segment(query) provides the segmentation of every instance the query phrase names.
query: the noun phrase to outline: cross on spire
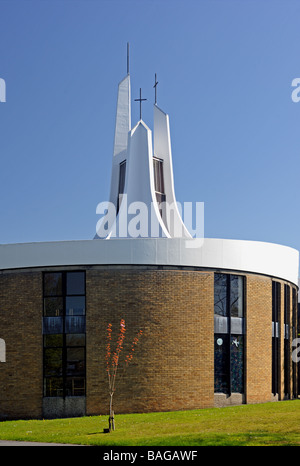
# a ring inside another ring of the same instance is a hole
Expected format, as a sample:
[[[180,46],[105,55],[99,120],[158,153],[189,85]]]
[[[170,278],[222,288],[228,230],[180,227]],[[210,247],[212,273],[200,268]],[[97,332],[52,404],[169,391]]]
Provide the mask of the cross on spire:
[[[155,88],[155,104],[157,104],[157,83],[158,85],[157,76],[155,72],[155,83],[153,87]]]
[[[135,99],[135,101],[139,101],[140,103],[140,121],[142,118],[142,101],[146,101],[148,99],[142,98],[142,94],[141,89],[140,87],[140,97],[139,99]]]

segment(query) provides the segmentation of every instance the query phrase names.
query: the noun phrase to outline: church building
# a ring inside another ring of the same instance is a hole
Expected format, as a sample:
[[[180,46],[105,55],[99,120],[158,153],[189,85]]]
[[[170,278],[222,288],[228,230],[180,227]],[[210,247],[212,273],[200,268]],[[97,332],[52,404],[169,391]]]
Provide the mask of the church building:
[[[183,220],[183,213],[176,201],[173,174],[169,115],[160,108],[155,97],[153,107],[153,130],[142,119],[142,92],[138,101],[141,106],[139,121],[131,125],[131,87],[129,70],[118,86],[115,132],[109,201],[98,208],[101,216],[94,238],[85,240],[11,244],[0,244],[0,337],[2,345],[0,356],[0,419],[43,418],[109,414],[109,389],[107,369],[108,339],[111,351],[120,348],[114,398],[114,413],[136,413],[218,407],[247,403],[259,403],[299,398],[299,367],[293,355],[293,341],[298,334],[297,308],[298,298],[298,251],[286,246],[266,242],[207,238],[202,235],[193,235]],[[126,333],[121,347],[119,338],[121,321]],[[133,349],[135,353],[127,366],[126,359]]]

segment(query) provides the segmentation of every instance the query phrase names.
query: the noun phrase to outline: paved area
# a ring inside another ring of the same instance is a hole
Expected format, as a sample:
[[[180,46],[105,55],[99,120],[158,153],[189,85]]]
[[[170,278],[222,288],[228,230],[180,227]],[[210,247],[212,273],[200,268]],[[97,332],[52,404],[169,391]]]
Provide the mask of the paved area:
[[[34,442],[20,441],[16,441],[0,440],[0,447],[3,446],[86,446],[84,445],[65,444],[55,443],[48,443]]]

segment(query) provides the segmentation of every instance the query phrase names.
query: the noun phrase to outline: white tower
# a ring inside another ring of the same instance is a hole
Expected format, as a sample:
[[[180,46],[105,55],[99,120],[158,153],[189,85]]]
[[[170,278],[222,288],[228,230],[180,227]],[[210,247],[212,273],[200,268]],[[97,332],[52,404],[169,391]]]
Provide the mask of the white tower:
[[[129,68],[127,75],[119,84],[118,91],[114,145],[112,167],[110,198],[107,213],[100,223],[95,239],[102,238],[108,239],[116,237],[123,238],[141,237],[145,238],[149,237],[184,238],[190,239],[191,237],[182,220],[175,197],[173,177],[169,116],[158,107],[155,98],[154,111],[154,129],[153,133],[144,122],[141,117],[141,104],[142,100],[140,91],[140,110],[140,119],[133,129],[131,126],[131,98]],[[155,81],[155,92],[157,83]]]

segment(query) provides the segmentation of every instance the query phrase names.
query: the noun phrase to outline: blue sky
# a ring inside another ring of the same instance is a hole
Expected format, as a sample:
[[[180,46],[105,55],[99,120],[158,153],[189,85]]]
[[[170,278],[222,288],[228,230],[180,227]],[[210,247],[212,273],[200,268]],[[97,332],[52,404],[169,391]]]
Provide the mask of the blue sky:
[[[292,80],[300,76],[299,44],[300,40],[300,2],[291,0],[50,0],[0,0],[0,78],[4,79],[7,87],[6,102],[0,102],[0,154],[1,160],[0,183],[0,243],[93,239],[97,222],[96,207],[99,202],[108,200],[111,170],[117,89],[118,83],[126,74],[126,43],[130,42],[130,68],[133,100],[138,97],[140,86],[147,101],[143,106],[143,120],[152,128],[154,73],[158,78],[158,104],[170,117],[176,198],[181,202],[205,202],[205,236],[274,242],[300,249],[299,183],[300,173],[300,104],[292,101]],[[132,125],[139,120],[139,105],[132,101]]]

